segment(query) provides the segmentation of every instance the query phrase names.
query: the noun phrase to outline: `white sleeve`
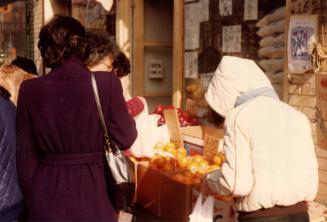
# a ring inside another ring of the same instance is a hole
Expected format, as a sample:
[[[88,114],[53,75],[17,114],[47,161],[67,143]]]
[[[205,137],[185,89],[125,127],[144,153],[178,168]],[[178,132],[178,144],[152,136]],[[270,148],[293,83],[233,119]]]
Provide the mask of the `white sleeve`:
[[[245,196],[251,192],[254,182],[252,171],[251,150],[251,142],[249,134],[244,126],[242,129],[241,123],[237,122],[237,115],[232,115],[231,117],[227,117],[225,121],[224,149],[225,155],[225,161],[222,166],[221,170],[215,171],[207,175],[206,180],[209,187],[214,191],[222,195],[232,195],[236,197],[240,197]]]

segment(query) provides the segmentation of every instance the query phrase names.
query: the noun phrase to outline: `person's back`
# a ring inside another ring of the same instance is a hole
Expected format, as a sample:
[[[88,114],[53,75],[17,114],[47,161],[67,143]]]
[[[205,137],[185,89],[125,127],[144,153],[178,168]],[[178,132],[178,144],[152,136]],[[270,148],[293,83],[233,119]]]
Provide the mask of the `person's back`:
[[[23,211],[23,199],[18,182],[16,167],[16,106],[18,93],[21,82],[27,79],[35,77],[35,76],[27,73],[14,65],[8,65],[0,67],[0,179],[0,221],[4,222],[9,221],[13,221],[21,218]]]
[[[23,201],[21,192],[17,181],[16,164],[16,134],[15,130],[16,122],[16,109],[12,102],[8,99],[3,98],[0,94],[0,152],[1,156],[0,167],[0,221],[4,222],[17,220],[23,213]]]
[[[82,57],[74,54],[64,58],[56,64],[51,62],[43,50],[50,45],[45,35],[52,33],[51,29],[60,30],[67,29],[76,34],[65,38],[73,39],[72,43],[77,51],[82,47],[78,41],[84,41],[85,30],[74,18],[57,16],[42,29],[40,36],[41,53],[45,58],[46,64],[54,69],[47,75],[34,80],[27,81],[22,84],[18,102],[17,117],[18,150],[17,157],[18,174],[26,201],[30,220],[59,221],[116,221],[116,216],[108,197],[104,173],[104,140],[91,83],[91,75],[84,65]],[[129,115],[123,98],[120,80],[114,75],[109,75],[103,72],[96,72],[95,77],[98,85],[100,98],[105,119],[112,141],[122,149],[126,149],[134,142],[136,135],[135,123]]]
[[[254,211],[262,208],[270,208],[276,205],[283,206],[292,205],[304,200],[311,200],[315,198],[317,187],[317,163],[313,160],[315,159],[314,146],[311,135],[311,128],[308,120],[304,115],[288,105],[278,100],[268,97],[257,97],[241,105],[226,115],[226,122],[235,124],[234,132],[230,132],[237,137],[234,142],[238,147],[249,148],[238,152],[237,158],[241,159],[251,153],[251,172],[244,169],[235,168],[242,177],[248,177],[248,179],[242,180],[245,183],[236,183],[234,190],[240,197],[236,199],[236,209],[242,211]],[[248,176],[246,172],[253,174]],[[251,147],[248,146],[250,141]],[[245,167],[241,165],[238,167]]]
[[[235,208],[239,214],[239,221],[249,222],[266,221],[280,221],[301,222],[308,221],[307,207],[305,201],[314,199],[317,192],[318,182],[318,170],[309,120],[302,114],[290,106],[280,101],[269,80],[260,68],[251,60],[228,56],[224,56],[220,63],[205,95],[207,101],[211,108],[225,118],[224,150],[226,159],[222,166],[220,171],[215,171],[207,175],[206,180],[209,188],[222,195],[232,195],[235,199]]]

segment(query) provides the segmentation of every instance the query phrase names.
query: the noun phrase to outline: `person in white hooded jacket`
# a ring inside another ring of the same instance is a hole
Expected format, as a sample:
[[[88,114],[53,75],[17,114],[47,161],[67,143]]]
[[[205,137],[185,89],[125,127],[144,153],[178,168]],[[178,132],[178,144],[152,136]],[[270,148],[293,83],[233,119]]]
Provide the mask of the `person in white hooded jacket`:
[[[209,85],[205,98],[211,108],[225,118],[224,152],[226,159],[220,170],[214,171],[206,176],[206,183],[209,189],[222,195],[232,195],[234,199],[234,208],[239,214],[239,221],[253,222],[272,221],[304,222],[309,221],[306,202],[314,199],[317,193],[318,181],[318,170],[310,124],[305,115],[299,112],[287,104],[280,101],[269,80],[260,68],[252,60],[229,56],[224,56],[221,61]]]

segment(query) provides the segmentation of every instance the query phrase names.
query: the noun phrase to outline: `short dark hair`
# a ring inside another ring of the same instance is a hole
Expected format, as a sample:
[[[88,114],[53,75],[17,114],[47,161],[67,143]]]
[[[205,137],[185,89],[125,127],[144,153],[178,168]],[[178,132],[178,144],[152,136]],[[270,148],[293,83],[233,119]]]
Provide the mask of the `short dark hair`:
[[[31,74],[33,74],[38,75],[36,66],[33,60],[26,58],[18,56],[17,57],[17,58],[13,60],[11,64],[12,64],[18,67]]]
[[[96,33],[87,32],[87,39],[89,47],[90,53],[90,54],[86,62],[87,65],[94,65],[98,63],[103,59],[110,54],[112,54],[113,58],[114,59],[115,59],[119,52],[119,48],[116,44],[112,37],[109,34],[100,32]]]
[[[84,62],[88,57],[89,53],[88,46],[86,38],[86,33],[85,29],[81,23],[75,19],[68,16],[57,15],[49,21],[45,26],[43,26],[40,32],[39,37],[38,47],[41,53],[41,55],[47,67],[54,68],[60,66],[66,60],[70,57],[74,55],[80,59]]]
[[[112,65],[113,66],[113,70],[119,78],[121,78],[128,75],[130,73],[130,69],[131,67],[130,62],[126,55],[122,52],[120,50],[119,54],[114,61]]]

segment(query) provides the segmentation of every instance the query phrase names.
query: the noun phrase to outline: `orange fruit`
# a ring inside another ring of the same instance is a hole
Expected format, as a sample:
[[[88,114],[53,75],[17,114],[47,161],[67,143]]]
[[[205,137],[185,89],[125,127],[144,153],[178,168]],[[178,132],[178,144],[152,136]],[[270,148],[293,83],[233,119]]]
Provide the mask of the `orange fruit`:
[[[192,161],[193,162],[190,162],[187,166],[188,169],[193,173],[195,173],[198,169],[199,168],[197,163]]]
[[[165,146],[163,142],[160,141],[156,143],[154,147],[154,149],[163,150],[164,146]]]
[[[165,151],[174,155],[176,153],[176,149],[174,147],[170,146],[166,147],[165,146]]]
[[[203,169],[207,169],[209,165],[207,161],[203,159],[202,161],[198,162],[198,164],[199,168]]]
[[[192,157],[192,161],[196,163],[201,162],[203,159],[204,161],[203,156],[200,155],[196,155]]]
[[[186,156],[187,152],[185,148],[180,147],[180,149],[179,147],[176,151],[176,155],[179,154],[183,156]]]
[[[161,169],[166,172],[170,172],[174,170],[174,168],[172,164],[167,162],[167,163],[164,164]]]
[[[151,161],[152,162],[150,163],[155,165],[159,168],[161,168],[166,162],[165,158],[164,157],[160,157],[160,156],[156,158]]]
[[[173,180],[183,183],[184,180],[184,176],[182,174],[178,173],[176,174],[172,177]]]
[[[188,170],[183,173],[184,177],[193,178],[194,174],[190,171]]]
[[[184,156],[178,159],[177,160],[180,167],[180,168],[185,169],[190,162],[191,160],[191,158],[187,156]]]
[[[176,148],[175,144],[170,142],[171,143],[167,143],[164,147],[164,150],[171,149],[171,148],[176,149]]]
[[[222,160],[220,156],[220,155],[216,154],[213,158],[213,161],[215,165],[221,166],[222,162]]]
[[[206,173],[209,173],[215,170],[221,169],[220,168],[220,166],[216,165],[211,165],[207,168]]]
[[[225,163],[225,158],[224,154],[220,153],[218,155],[220,156],[222,164],[224,161]]]
[[[182,159],[180,158],[185,157],[185,155],[183,154],[178,152],[178,150],[176,150],[176,151],[175,155],[174,155],[177,160]]]

